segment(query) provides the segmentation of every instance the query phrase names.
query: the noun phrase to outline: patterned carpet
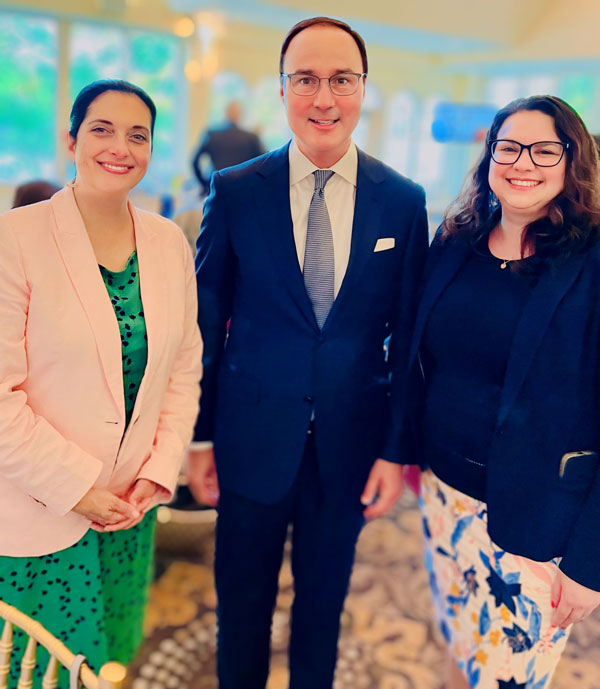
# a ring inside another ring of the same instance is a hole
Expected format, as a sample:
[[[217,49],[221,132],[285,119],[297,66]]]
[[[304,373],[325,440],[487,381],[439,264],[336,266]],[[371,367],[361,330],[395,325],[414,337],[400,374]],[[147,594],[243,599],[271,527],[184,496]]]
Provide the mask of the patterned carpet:
[[[443,689],[443,654],[441,637],[431,619],[431,604],[426,573],[422,564],[421,524],[414,497],[406,493],[392,516],[369,523],[361,533],[351,587],[344,614],[335,689]],[[203,523],[178,524],[173,521],[161,525],[158,535],[157,565],[161,573],[153,587],[146,622],[147,639],[130,670],[130,689],[216,689],[215,666],[215,595],[212,576],[213,513],[203,513]],[[551,689],[600,689],[600,612],[574,628]],[[280,576],[280,591],[273,626],[273,653],[268,689],[287,689],[286,655],[289,614],[293,591],[289,562],[287,557]],[[188,522],[193,516],[183,515]]]

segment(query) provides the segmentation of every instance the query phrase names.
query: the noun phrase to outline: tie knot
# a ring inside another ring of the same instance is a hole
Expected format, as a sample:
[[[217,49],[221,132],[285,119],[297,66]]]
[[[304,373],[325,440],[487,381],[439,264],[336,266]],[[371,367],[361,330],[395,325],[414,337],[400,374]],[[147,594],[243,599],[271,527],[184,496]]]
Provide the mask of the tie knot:
[[[315,179],[315,190],[323,190],[327,182],[331,177],[335,173],[331,170],[324,170],[318,169],[313,172]]]

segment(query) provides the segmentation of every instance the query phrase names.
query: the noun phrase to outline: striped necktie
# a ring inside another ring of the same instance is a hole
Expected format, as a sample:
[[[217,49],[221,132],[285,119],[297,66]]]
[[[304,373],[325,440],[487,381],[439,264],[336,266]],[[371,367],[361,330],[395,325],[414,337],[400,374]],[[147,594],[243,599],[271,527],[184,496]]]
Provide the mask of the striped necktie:
[[[315,187],[309,210],[303,271],[305,287],[312,304],[316,320],[320,329],[323,327],[334,301],[334,255],[333,240],[330,220],[324,196],[324,187],[334,173],[330,170],[315,170],[313,174],[315,178]]]

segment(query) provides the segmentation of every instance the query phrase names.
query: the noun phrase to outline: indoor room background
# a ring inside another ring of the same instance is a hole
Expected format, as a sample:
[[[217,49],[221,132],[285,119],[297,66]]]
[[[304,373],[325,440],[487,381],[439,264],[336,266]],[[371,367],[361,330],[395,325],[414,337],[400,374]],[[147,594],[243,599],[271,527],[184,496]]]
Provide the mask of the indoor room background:
[[[99,78],[123,78],[143,86],[155,100],[158,112],[152,164],[137,193],[136,203],[152,209],[166,208],[173,212],[198,196],[190,162],[203,130],[221,121],[227,102],[237,98],[244,106],[244,126],[258,132],[268,149],[280,146],[290,137],[279,96],[278,55],[283,36],[293,23],[308,16],[325,14],[346,20],[364,36],[368,47],[370,66],[362,118],[354,136],[358,146],[420,183],[426,189],[431,223],[435,226],[447,204],[454,198],[477,155],[494,110],[516,97],[548,92],[564,98],[578,110],[592,133],[600,132],[600,51],[597,28],[600,24],[600,5],[592,0],[506,0],[501,4],[471,0],[410,2],[339,0],[148,0],[25,0],[0,6],[0,211],[10,207],[14,185],[39,177],[62,184],[70,180],[73,170],[65,145],[70,103],[82,85]]]

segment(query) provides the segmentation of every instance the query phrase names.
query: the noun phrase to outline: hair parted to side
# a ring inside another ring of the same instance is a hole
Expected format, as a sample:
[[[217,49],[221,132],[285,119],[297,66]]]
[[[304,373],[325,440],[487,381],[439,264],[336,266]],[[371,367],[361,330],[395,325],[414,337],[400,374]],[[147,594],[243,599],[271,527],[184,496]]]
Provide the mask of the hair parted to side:
[[[342,30],[349,34],[354,40],[359,50],[362,61],[363,73],[368,74],[368,62],[366,48],[363,38],[346,23],[340,20],[328,17],[320,16],[306,19],[299,22],[290,29],[285,37],[281,48],[279,64],[279,70],[280,74],[284,72],[284,58],[290,43],[294,37],[304,30],[312,26],[319,25],[331,26]]]
[[[566,257],[600,238],[600,171],[597,145],[580,117],[570,105],[558,97],[547,95],[537,95],[515,100],[497,112],[487,135],[484,150],[475,166],[469,175],[459,196],[446,210],[442,223],[441,241],[462,237],[475,239],[490,232],[501,218],[500,204],[489,186],[488,175],[491,158],[489,141],[496,139],[501,126],[508,117],[520,111],[539,111],[552,117],[559,140],[570,145],[565,153],[566,161],[564,188],[549,204],[547,214],[526,227],[522,238],[522,256],[528,246],[534,249],[538,264],[540,260]]]
[[[151,117],[151,139],[153,139],[155,121],[156,119],[156,108],[154,103],[150,96],[141,88],[129,82],[123,80],[109,79],[103,79],[92,82],[81,89],[74,101],[70,114],[70,125],[69,134],[75,140],[80,127],[87,113],[89,106],[97,97],[106,92],[115,91],[135,95],[148,107]]]

